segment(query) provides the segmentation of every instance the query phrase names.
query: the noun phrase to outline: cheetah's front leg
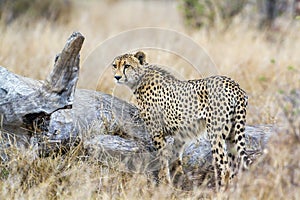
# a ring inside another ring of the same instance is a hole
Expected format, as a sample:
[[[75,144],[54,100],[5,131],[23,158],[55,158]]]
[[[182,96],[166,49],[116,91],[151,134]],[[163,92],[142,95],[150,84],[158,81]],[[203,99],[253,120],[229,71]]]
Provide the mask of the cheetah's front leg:
[[[153,143],[157,151],[157,156],[158,154],[159,160],[160,168],[158,176],[159,182],[164,182],[168,184],[172,183],[171,182],[169,165],[169,161],[170,153],[166,147],[166,142],[162,131],[160,131],[159,134],[157,134],[152,137]]]

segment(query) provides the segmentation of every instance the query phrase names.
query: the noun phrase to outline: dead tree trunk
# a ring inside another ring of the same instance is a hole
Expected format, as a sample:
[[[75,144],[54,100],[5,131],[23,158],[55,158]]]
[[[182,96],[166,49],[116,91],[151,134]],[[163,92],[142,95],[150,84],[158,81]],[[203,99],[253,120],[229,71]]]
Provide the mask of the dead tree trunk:
[[[4,68],[0,66],[0,113],[2,121],[0,151],[13,144],[24,147],[35,146],[48,153],[66,145],[73,145],[80,140],[87,153],[108,164],[114,163],[124,170],[133,171],[154,171],[158,169],[155,160],[155,154],[143,122],[139,117],[138,108],[124,101],[110,95],[95,91],[75,89],[79,73],[79,54],[84,38],[80,33],[73,33],[62,51],[55,59],[54,69],[45,81],[39,81],[19,76],[10,72]],[[209,142],[203,137],[191,144],[185,151],[183,159],[184,171],[188,174],[204,174],[211,170],[211,152]],[[261,153],[273,131],[271,127],[262,125],[258,126],[246,126],[247,150],[255,155]],[[8,159],[2,151],[2,159]]]

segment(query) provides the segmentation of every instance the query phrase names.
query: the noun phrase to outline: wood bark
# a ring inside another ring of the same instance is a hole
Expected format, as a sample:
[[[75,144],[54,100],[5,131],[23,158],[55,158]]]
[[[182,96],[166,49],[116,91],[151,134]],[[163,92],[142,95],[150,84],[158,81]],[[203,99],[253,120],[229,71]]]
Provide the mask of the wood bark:
[[[35,146],[39,150],[50,153],[62,147],[75,145],[80,141],[87,154],[94,157],[107,164],[116,166],[130,172],[156,171],[158,168],[150,138],[136,107],[114,96],[91,90],[75,89],[79,74],[79,54],[84,38],[80,33],[72,33],[61,53],[56,57],[53,70],[44,82],[27,78],[12,73],[0,66],[0,93],[1,139],[0,147],[2,160],[9,159],[5,153],[4,149],[12,145],[25,148]],[[201,137],[186,148],[183,157],[184,171],[188,174],[204,174],[211,170],[211,151],[209,143],[205,137]],[[260,154],[265,147],[269,138],[274,132],[272,126],[261,125],[246,126],[247,150],[255,157]],[[167,139],[172,144],[172,137]]]

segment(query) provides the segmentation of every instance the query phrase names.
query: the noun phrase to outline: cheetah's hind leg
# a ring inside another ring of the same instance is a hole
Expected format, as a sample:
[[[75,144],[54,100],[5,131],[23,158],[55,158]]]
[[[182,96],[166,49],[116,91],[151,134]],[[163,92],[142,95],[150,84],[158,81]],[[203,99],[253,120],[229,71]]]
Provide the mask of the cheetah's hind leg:
[[[229,153],[229,162],[230,168],[232,172],[230,179],[233,179],[236,174],[242,169],[248,169],[249,165],[253,162],[252,161],[249,157],[246,151],[245,137],[245,133],[246,111],[246,105],[244,101],[244,99],[240,99],[239,104],[236,108],[235,112],[231,120],[232,124],[232,125],[229,137],[226,140]]]
[[[225,139],[228,137],[229,133],[229,129],[225,128],[221,122],[217,120],[217,116],[211,115],[209,115],[206,120],[206,126],[208,135],[211,145],[213,160],[213,164],[215,172],[215,176],[216,184],[217,191],[224,191],[228,185],[230,178],[230,172],[228,160],[228,155],[226,143]],[[216,112],[212,112],[217,108],[213,109],[211,108],[212,114]]]
[[[246,169],[248,169],[249,166],[252,162],[248,155],[246,151],[245,136],[245,132],[246,112],[246,107],[244,106],[238,106],[239,110],[236,110],[235,116],[234,119],[234,124],[233,128],[234,134],[234,143],[235,149],[237,153],[238,158],[237,159],[237,164],[238,164],[237,168]]]

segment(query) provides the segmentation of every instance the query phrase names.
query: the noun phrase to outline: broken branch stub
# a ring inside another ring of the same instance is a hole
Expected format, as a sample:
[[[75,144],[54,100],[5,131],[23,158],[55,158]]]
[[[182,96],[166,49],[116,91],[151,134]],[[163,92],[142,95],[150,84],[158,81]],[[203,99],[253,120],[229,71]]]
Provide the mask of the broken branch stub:
[[[21,124],[32,126],[33,121],[39,118],[49,117],[54,111],[67,107],[73,104],[74,97],[74,93],[79,74],[79,53],[84,40],[84,37],[79,33],[75,32],[70,37],[60,55],[56,60],[53,70],[46,80],[45,82],[37,81],[19,76],[12,73],[0,66],[0,113],[3,118],[3,126],[14,131],[20,129]]]
[[[65,96],[71,96],[74,92],[75,87],[77,82],[79,70],[79,53],[81,49],[82,45],[84,41],[84,37],[78,32],[74,32],[67,41],[66,45],[60,54],[55,58],[55,62],[53,70],[47,78],[43,86],[46,91],[50,92],[60,94],[66,93]]]

